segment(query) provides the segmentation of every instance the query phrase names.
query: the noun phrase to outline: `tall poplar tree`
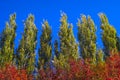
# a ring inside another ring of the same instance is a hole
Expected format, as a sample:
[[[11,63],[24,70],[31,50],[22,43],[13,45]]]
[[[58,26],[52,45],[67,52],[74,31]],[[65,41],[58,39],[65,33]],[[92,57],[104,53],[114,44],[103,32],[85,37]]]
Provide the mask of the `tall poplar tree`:
[[[101,13],[99,15],[101,22],[102,36],[102,40],[104,45],[105,53],[107,56],[109,55],[112,55],[118,52],[116,52],[117,50],[116,45],[117,41],[116,36],[116,31],[114,27],[110,25],[108,19],[105,14]],[[111,53],[112,54],[110,54],[110,53]]]
[[[0,57],[1,61],[0,59],[0,64],[2,64],[2,66],[6,64],[13,64],[14,52],[14,42],[16,34],[15,31],[16,33],[16,27],[17,27],[16,23],[15,19],[16,21],[16,14],[15,13],[11,15],[10,16],[9,22],[6,22],[6,26],[1,35],[0,46]]]
[[[64,13],[61,14],[60,24],[61,22],[59,34],[60,42],[60,55],[58,59],[59,60],[55,59],[56,66],[57,65],[62,66],[66,67],[65,66],[67,63],[68,59],[72,58],[73,59],[77,60],[79,56],[78,53],[78,44],[77,44],[75,39],[74,36],[73,32],[73,28],[72,24],[68,24],[67,17],[68,16]]]
[[[73,28],[72,24],[68,24],[67,17],[68,16],[64,13],[62,13],[61,16],[60,22],[61,22],[59,34],[60,40],[60,53],[62,53],[66,58],[70,57],[69,58],[77,59],[78,57],[78,44],[77,44],[75,39],[74,36],[73,32]]]
[[[18,63],[18,67],[20,68],[24,68],[27,69],[28,73],[29,74],[33,72],[35,67],[35,51],[36,45],[37,33],[37,29],[35,24],[34,23],[34,16],[31,14],[30,14],[24,24],[25,25],[24,32],[22,38],[20,42],[20,44],[17,51],[18,59],[17,58]]]
[[[51,57],[52,53],[51,38],[52,40],[51,33],[52,33],[49,23],[47,21],[44,21],[43,25],[42,23],[42,33],[40,37],[40,48],[38,54],[39,52],[39,64],[38,62],[39,66],[40,69],[43,68],[49,67]]]
[[[81,17],[81,21],[79,18],[78,23],[78,38],[80,47],[80,51],[82,55],[83,59],[88,60],[89,58],[90,62],[91,63],[95,63],[96,61],[96,33],[95,35],[96,31],[95,24],[94,23],[90,16],[87,17],[87,19],[85,15],[82,15]]]

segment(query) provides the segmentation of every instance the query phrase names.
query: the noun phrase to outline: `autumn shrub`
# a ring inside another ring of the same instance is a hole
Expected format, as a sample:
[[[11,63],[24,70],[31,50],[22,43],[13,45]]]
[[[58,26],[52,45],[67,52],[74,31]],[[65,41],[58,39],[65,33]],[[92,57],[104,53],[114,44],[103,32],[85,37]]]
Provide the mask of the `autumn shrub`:
[[[62,69],[57,69],[51,70],[53,69],[48,69],[46,70],[42,69],[40,70],[39,71],[39,78],[37,79],[48,80],[67,80],[68,77],[67,72],[66,70]]]
[[[77,60],[69,60],[69,66],[70,64],[69,70],[67,69],[60,68],[48,69],[44,70],[44,69],[39,70],[39,78],[37,79],[48,80],[120,80],[120,57],[119,55],[116,55],[108,57],[104,63],[101,63],[92,65],[88,63],[83,60],[80,60],[82,59],[75,61]]]
[[[118,55],[114,55],[109,57],[108,56],[106,63],[107,67],[106,65],[106,68],[108,72],[108,77],[114,80],[119,80],[120,78],[120,56]]]
[[[100,80],[106,80],[106,79],[108,76],[108,71],[106,67],[106,66],[105,62],[104,64],[97,64],[94,66],[92,66],[92,71],[94,72],[93,79],[94,80],[94,79],[97,80],[95,79]]]
[[[96,78],[95,78],[95,74],[96,74],[94,70],[93,71],[93,67],[95,70],[95,66],[97,65],[92,65],[87,62],[83,60],[74,61],[74,60],[70,62],[70,67],[71,65],[70,70],[70,74],[72,74],[73,78],[72,76],[72,80],[96,80],[96,79],[99,80]]]
[[[70,66],[69,70],[67,69],[60,68],[54,69],[49,69],[45,70],[43,69],[39,70],[39,79],[48,80],[91,80],[92,78],[93,72],[90,68],[90,65],[84,63],[84,61],[80,60],[76,61],[74,60],[70,60],[69,62]]]
[[[6,65],[6,67],[2,68],[0,68],[0,80],[32,80],[33,79],[32,75],[27,75],[27,71],[24,69],[18,70],[15,66],[11,65]]]

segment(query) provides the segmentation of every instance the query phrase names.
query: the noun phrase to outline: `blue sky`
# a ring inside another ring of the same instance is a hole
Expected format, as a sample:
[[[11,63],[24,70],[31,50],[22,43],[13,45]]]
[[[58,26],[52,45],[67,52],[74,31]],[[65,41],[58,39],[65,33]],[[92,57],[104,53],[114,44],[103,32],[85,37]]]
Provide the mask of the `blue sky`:
[[[53,34],[52,33],[53,39],[58,38],[58,37],[56,33],[58,33],[60,24],[59,19],[60,21],[60,11],[62,11],[66,13],[68,17],[68,22],[73,23],[74,28],[73,28],[76,39],[77,37],[77,29],[76,22],[77,24],[77,19],[80,18],[80,14],[90,15],[94,21],[96,25],[97,29],[97,43],[99,46],[100,48],[102,45],[102,43],[100,39],[100,20],[98,16],[98,13],[101,12],[105,13],[107,16],[111,25],[113,25],[116,29],[119,35],[120,33],[120,1],[118,0],[1,0],[0,3],[0,32],[2,31],[5,26],[5,22],[9,20],[9,16],[10,14],[15,12],[17,15],[17,20],[16,18],[17,26],[17,34],[15,42],[17,48],[20,38],[21,40],[21,33],[23,32],[24,28],[23,21],[27,18],[29,13],[30,13],[34,14],[35,18],[35,23],[39,31],[38,34],[38,40],[41,32],[41,23],[43,22],[43,18],[44,19],[48,20],[49,24],[51,25]]]

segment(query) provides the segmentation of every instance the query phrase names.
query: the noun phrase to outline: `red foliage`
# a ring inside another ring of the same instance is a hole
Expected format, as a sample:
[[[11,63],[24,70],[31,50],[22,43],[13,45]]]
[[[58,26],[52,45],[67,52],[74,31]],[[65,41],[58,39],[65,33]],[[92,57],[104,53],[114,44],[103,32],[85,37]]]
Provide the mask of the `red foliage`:
[[[92,75],[95,73],[91,70],[91,68],[89,64],[85,64],[84,61],[85,60],[77,60],[79,61],[70,60],[70,66],[69,75],[67,76],[72,76],[68,78],[74,80],[91,80],[92,79]]]
[[[53,70],[49,69],[45,70],[41,69],[43,70],[39,70],[39,79],[46,80],[66,80],[67,78],[67,71],[62,69]]]
[[[69,63],[70,63],[70,67],[69,70],[65,69],[59,69],[61,68],[54,70],[49,70],[51,69],[45,70],[40,70],[39,73],[39,78],[45,80],[91,80],[93,73],[93,71],[91,70],[89,65],[82,63],[84,62],[80,60],[78,61],[70,60]]]
[[[113,55],[115,56],[111,56],[107,58],[105,63],[101,64],[92,65],[88,63],[90,62],[86,62],[83,60],[78,60],[76,61],[71,59],[68,63],[69,63],[69,67],[66,69],[57,68],[56,70],[56,68],[52,69],[46,68],[48,69],[40,69],[39,72],[38,76],[40,76],[35,78],[38,80],[66,80],[120,80],[120,56],[118,55]],[[32,80],[33,78],[33,76],[29,74],[30,75],[28,75],[26,70],[24,69],[20,69],[22,70],[17,69],[17,67],[10,65],[6,65],[6,67],[2,68],[0,68],[0,80]]]
[[[106,64],[107,66],[106,67],[108,71],[108,77],[109,77],[114,80],[120,80],[120,56],[118,55],[113,55],[115,56],[111,56],[107,59]]]
[[[87,63],[87,64],[83,61],[85,60],[77,60],[79,61],[71,60],[69,62],[70,66],[69,69],[59,69],[61,68],[54,70],[49,69],[45,70],[41,70],[39,71],[39,75],[40,77],[38,78],[45,80],[120,80],[120,56],[116,55],[108,57],[105,63],[101,65],[102,64],[92,65]]]
[[[27,79],[32,80],[32,79],[31,75],[29,78],[26,71],[27,70],[21,69],[23,70],[16,70],[18,69],[14,66],[8,65],[7,64],[5,68],[1,68],[0,71],[0,80],[2,79],[3,80],[29,80]]]

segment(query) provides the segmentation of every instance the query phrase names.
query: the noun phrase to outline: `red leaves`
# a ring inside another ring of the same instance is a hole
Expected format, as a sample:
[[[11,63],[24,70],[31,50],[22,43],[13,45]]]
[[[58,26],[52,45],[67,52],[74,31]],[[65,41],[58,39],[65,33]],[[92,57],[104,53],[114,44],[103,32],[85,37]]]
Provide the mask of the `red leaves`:
[[[80,80],[78,79],[85,80],[90,80],[92,76],[91,76],[93,73],[91,70],[89,65],[82,63],[84,62],[80,60],[78,61],[71,60],[69,61],[70,67],[69,69],[59,69],[61,68],[54,70],[54,71],[49,69],[47,70],[40,70],[39,73],[40,79],[47,80]]]
[[[39,70],[39,79],[46,80],[66,80],[67,78],[67,74],[66,70],[60,69],[58,69],[54,71],[50,69],[45,70],[41,69],[43,70]]]
[[[102,65],[92,65],[86,62],[83,61],[85,60],[79,60],[77,61],[73,60],[69,60],[69,65],[70,65],[69,69],[62,69],[58,68],[55,70],[49,70],[51,69],[45,70],[40,70],[39,75],[40,77],[41,75],[40,79],[49,80],[120,80],[120,56],[116,55],[113,56],[109,57],[108,57],[105,63],[102,63]]]
[[[108,72],[108,74],[112,79],[116,80],[120,79],[120,56],[118,55],[113,55],[115,56],[111,56],[107,59],[106,63]]]
[[[68,61],[69,65],[70,66],[66,69],[57,68],[56,70],[56,68],[52,69],[46,68],[48,69],[43,69],[39,70],[39,74],[37,75],[40,76],[35,79],[40,80],[38,79],[43,80],[120,80],[120,56],[116,55],[112,56],[111,56],[107,58],[105,63],[100,64],[96,65],[92,65],[88,63],[83,60],[76,60],[78,61],[72,60],[72,59]],[[0,80],[33,80],[33,76],[30,74],[28,75],[25,69],[18,70],[15,66],[7,65],[6,66],[6,67],[0,69]]]
[[[67,75],[72,75],[72,79],[79,80],[77,79],[86,80],[91,80],[91,78],[94,72],[90,69],[90,65],[89,64],[85,64],[83,60],[80,60],[76,61],[70,61],[70,67],[69,74]],[[72,62],[72,66],[71,64]]]
[[[32,80],[32,77],[28,77],[27,72],[26,74],[26,70],[16,70],[18,69],[14,66],[8,65],[4,68],[1,68],[0,71],[0,79],[5,80],[29,80],[27,79]]]

